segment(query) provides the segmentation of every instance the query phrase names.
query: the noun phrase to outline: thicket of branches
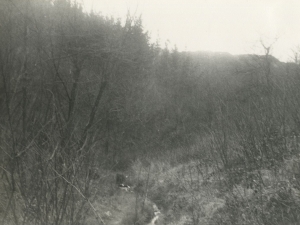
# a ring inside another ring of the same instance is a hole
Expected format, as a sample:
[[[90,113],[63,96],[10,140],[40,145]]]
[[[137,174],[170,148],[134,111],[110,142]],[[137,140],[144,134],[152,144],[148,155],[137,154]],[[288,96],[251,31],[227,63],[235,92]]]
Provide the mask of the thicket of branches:
[[[199,138],[210,137],[210,149],[199,149],[190,156],[206,163],[213,163],[228,172],[230,186],[238,182],[230,178],[237,176],[236,167],[245,174],[251,174],[258,169],[269,168],[276,170],[283,161],[299,154],[300,108],[300,78],[298,64],[282,64],[270,55],[268,48],[265,56],[247,56],[235,57],[220,55],[182,53],[150,43],[148,35],[143,28],[141,19],[128,16],[124,24],[119,20],[108,18],[92,13],[84,13],[80,5],[64,0],[47,1],[33,0],[6,0],[0,2],[0,125],[0,142],[2,190],[5,190],[4,221],[43,224],[79,224],[85,220],[83,211],[93,209],[89,201],[91,181],[95,168],[126,169],[132,160],[141,155],[162,154],[165,150],[195,146]],[[298,179],[293,179],[294,185],[300,185]]]
[[[90,183],[94,168],[100,165],[109,167],[117,162],[119,152],[135,144],[144,134],[140,131],[147,116],[147,88],[149,83],[150,67],[153,61],[154,49],[149,43],[147,34],[143,31],[140,19],[134,19],[128,16],[124,26],[117,20],[83,12],[81,6],[64,0],[51,1],[29,0],[13,0],[0,2],[1,18],[0,42],[1,88],[1,176],[5,181],[4,186],[6,200],[3,208],[5,216],[1,222],[12,220],[16,223],[57,224],[79,224],[85,216],[90,194]]]

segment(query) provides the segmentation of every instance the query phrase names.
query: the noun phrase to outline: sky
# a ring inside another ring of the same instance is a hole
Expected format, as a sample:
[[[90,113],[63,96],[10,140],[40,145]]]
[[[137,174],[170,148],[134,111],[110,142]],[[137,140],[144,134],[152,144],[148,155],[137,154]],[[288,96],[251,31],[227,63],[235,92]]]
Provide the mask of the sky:
[[[272,45],[272,49],[271,54],[282,61],[291,61],[294,53],[300,45],[300,0],[78,0],[82,3],[85,10],[99,12],[103,15],[124,19],[128,11],[133,15],[138,17],[141,15],[145,31],[149,31],[152,42],[158,40],[163,48],[167,42],[171,50],[176,45],[179,51],[202,51],[225,52],[232,54],[264,54],[262,43],[267,47]]]

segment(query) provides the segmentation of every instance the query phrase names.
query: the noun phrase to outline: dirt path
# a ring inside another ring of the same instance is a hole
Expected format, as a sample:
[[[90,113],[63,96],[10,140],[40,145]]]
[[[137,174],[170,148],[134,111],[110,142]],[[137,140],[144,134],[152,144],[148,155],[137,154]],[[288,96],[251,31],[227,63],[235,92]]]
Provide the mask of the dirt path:
[[[129,191],[119,190],[115,195],[111,197],[108,204],[101,205],[101,207],[99,203],[97,212],[100,213],[106,225],[118,225],[131,224],[135,217],[136,213],[137,197],[135,193]],[[152,216],[150,223],[144,223],[147,225],[154,225],[160,216],[160,212],[155,204],[148,200],[146,200],[147,210],[148,208],[148,214],[150,210]],[[89,224],[94,224],[91,220]],[[150,217],[148,221],[149,222]]]
[[[119,191],[121,192],[117,194],[116,200],[116,204],[115,206],[116,208],[114,212],[112,212],[112,216],[108,224],[111,225],[122,225],[122,221],[127,217],[135,212],[135,208],[136,198],[135,194],[131,192],[127,192],[122,190]]]

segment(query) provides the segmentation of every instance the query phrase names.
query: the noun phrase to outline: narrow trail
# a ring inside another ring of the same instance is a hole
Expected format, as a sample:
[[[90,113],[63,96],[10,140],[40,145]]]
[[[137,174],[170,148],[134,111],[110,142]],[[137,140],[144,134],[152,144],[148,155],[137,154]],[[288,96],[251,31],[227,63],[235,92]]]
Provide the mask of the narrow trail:
[[[135,215],[136,203],[136,194],[133,192],[123,190],[119,190],[115,197],[114,198],[112,205],[112,206],[109,211],[110,216],[106,217],[105,225],[123,225],[124,221],[131,216],[133,217]],[[158,208],[154,203],[149,200],[148,203],[149,204],[151,203],[153,210],[153,216],[155,216],[151,219],[150,223],[145,223],[145,225],[155,225],[161,214],[161,213]]]

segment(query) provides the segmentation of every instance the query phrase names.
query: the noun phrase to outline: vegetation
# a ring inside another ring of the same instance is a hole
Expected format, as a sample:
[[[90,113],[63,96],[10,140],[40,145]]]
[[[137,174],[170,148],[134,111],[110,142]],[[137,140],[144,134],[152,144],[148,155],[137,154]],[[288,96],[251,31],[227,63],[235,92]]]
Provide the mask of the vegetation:
[[[226,53],[184,52],[150,43],[148,35],[143,29],[142,20],[128,15],[125,22],[93,13],[84,13],[80,5],[66,0],[5,0],[0,2],[0,187],[0,219],[2,224],[120,224],[148,224],[153,216],[153,202],[162,211],[158,222],[164,224],[260,224],[269,225],[298,224],[300,212],[300,68],[298,63],[282,63],[269,54],[269,48],[263,45],[266,54],[262,56],[252,55],[233,56]],[[116,185],[115,175],[125,171],[129,174],[128,182],[133,192],[121,192]]]

